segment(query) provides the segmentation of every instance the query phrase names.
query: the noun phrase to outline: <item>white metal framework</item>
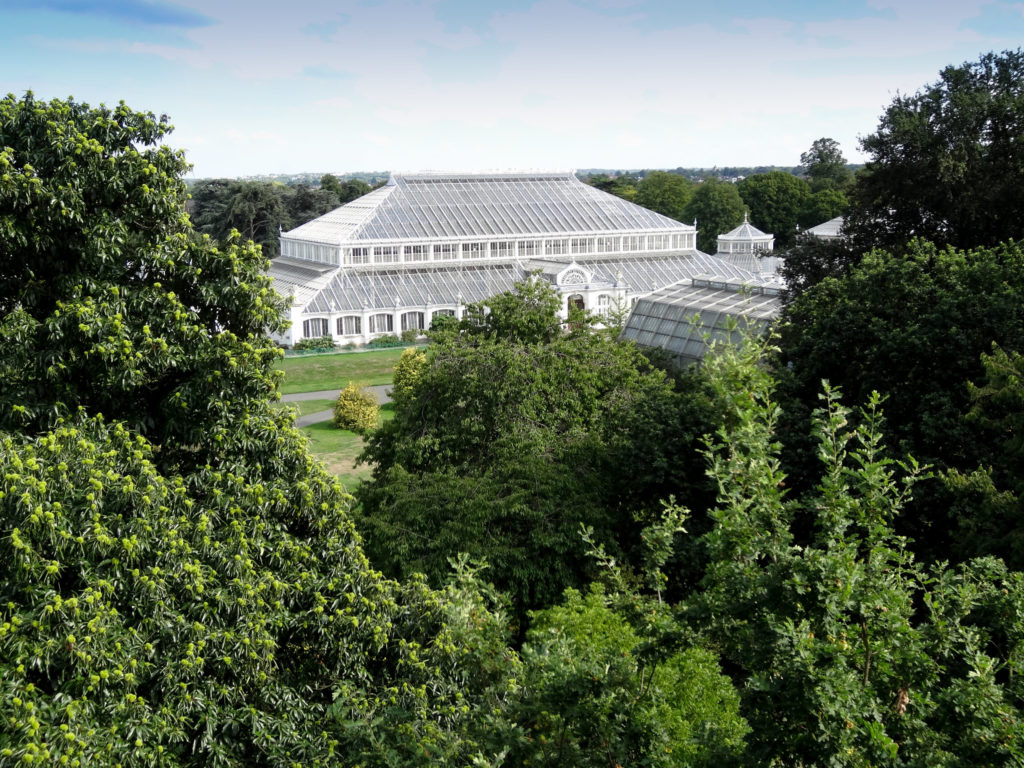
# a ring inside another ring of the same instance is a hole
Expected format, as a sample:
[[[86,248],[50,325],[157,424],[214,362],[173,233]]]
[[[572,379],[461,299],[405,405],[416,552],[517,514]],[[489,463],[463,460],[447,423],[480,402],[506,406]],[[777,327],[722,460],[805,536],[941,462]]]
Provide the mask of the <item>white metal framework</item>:
[[[387,185],[280,236],[282,255],[272,262],[270,273],[279,292],[292,297],[292,328],[281,341],[291,345],[314,330],[326,330],[339,341],[365,342],[380,334],[427,329],[438,314],[460,316],[464,306],[506,290],[530,273],[539,273],[574,303],[596,312],[605,312],[664,286],[703,273],[741,280],[758,281],[748,270],[697,251],[695,227],[671,219],[582,183],[570,172],[557,173],[445,174],[394,174]]]

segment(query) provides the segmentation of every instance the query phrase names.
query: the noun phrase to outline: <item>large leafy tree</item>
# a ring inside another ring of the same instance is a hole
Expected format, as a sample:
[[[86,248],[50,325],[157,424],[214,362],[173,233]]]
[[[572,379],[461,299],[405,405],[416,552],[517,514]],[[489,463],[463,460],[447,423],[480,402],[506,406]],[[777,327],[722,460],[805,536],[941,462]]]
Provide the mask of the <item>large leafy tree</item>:
[[[308,453],[289,416],[274,409],[276,351],[265,330],[280,326],[279,302],[264,273],[266,259],[251,245],[217,244],[192,232],[185,210],[184,157],[159,143],[170,127],[165,120],[121,105],[111,109],[65,101],[39,102],[30,95],[0,101],[0,518],[0,764],[160,765],[427,764],[483,758],[497,726],[480,720],[501,709],[517,661],[504,650],[501,616],[491,613],[468,579],[438,594],[417,583],[395,585],[370,568],[347,516],[348,496]],[[487,649],[481,665],[467,664],[469,648]]]
[[[884,112],[877,130],[862,140],[862,149],[872,157],[855,187],[853,208],[848,226],[862,243],[900,249],[914,236],[962,248],[993,245],[1020,236],[1024,202],[1019,190],[1024,170],[1024,157],[1019,149],[1024,136],[1024,51],[1019,50],[985,54],[978,61],[945,68],[937,81],[911,95],[898,95]]]
[[[698,249],[708,253],[715,253],[717,249],[717,236],[734,228],[742,223],[745,207],[742,199],[734,184],[720,181],[714,178],[706,178],[694,191],[685,211],[687,220],[696,219],[698,228]]]
[[[371,436],[364,458],[375,465],[373,478],[357,490],[363,508],[359,522],[371,557],[389,573],[402,576],[420,570],[438,584],[447,577],[449,559],[461,551],[488,559],[492,582],[511,597],[521,620],[527,609],[555,603],[567,586],[584,586],[592,569],[579,533],[580,522],[593,526],[601,540],[619,554],[637,545],[633,517],[657,506],[657,500],[681,485],[696,493],[704,487],[699,469],[685,458],[707,426],[710,409],[700,390],[681,396],[663,372],[654,370],[635,347],[579,325],[570,333],[561,333],[556,315],[558,297],[548,285],[538,281],[487,301],[493,312],[467,324],[461,335],[447,335],[432,345],[414,380],[402,385],[395,400],[395,417]]]
[[[751,223],[763,231],[775,234],[775,248],[784,248],[793,242],[804,211],[811,196],[811,190],[807,182],[786,172],[772,171],[767,173],[750,176],[738,183],[737,189],[744,203],[749,210]]]
[[[826,189],[845,190],[853,182],[853,173],[848,167],[838,142],[828,137],[823,137],[814,141],[809,149],[800,155],[801,169],[808,179],[814,192]]]
[[[985,374],[981,359],[995,341],[1010,352],[1024,349],[1024,251],[1016,244],[969,251],[941,248],[915,240],[901,257],[880,251],[870,253],[844,277],[825,279],[797,298],[787,309],[787,322],[782,329],[783,390],[792,417],[812,406],[823,378],[842,388],[849,397],[864,400],[875,390],[887,394],[888,433],[896,445],[943,470],[955,467],[965,471],[1000,460],[1000,447],[981,434],[978,425],[961,418],[970,408],[969,381],[981,382]],[[923,504],[925,491],[931,496],[938,484],[930,484],[904,520],[904,530],[913,532],[934,555],[965,554],[940,503]],[[793,468],[798,477],[815,464],[810,451]],[[806,434],[806,426],[787,420],[797,435]]]
[[[819,467],[813,489],[791,496],[779,454],[779,406],[772,398],[773,377],[758,360],[759,350],[749,348],[743,353],[710,357],[711,378],[732,410],[709,447],[708,456],[720,490],[712,529],[703,537],[712,560],[699,590],[686,601],[684,615],[721,653],[742,694],[741,711],[751,725],[747,765],[917,766],[1017,765],[1024,757],[1024,726],[1020,664],[1024,581],[994,558],[976,560],[957,568],[918,566],[905,538],[895,535],[893,525],[921,472],[913,461],[897,466],[884,452],[877,394],[856,418],[827,390],[814,424]]]
[[[686,208],[694,191],[694,184],[688,179],[678,174],[659,171],[651,171],[638,183],[634,202],[649,209],[679,221],[683,220],[686,214]]]

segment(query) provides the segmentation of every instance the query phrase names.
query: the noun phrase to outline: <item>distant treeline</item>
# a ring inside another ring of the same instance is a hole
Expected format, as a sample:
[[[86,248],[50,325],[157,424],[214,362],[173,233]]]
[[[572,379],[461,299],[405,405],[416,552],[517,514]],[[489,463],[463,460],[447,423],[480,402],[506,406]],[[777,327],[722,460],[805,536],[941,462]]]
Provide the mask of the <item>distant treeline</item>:
[[[315,185],[303,182],[288,185],[275,181],[223,179],[204,179],[192,183],[188,210],[196,230],[222,241],[234,230],[261,246],[265,255],[272,258],[279,254],[279,233],[294,228],[365,194],[375,187],[362,179],[354,177],[343,180],[331,174],[325,174],[318,178]],[[384,183],[378,180],[376,186]]]

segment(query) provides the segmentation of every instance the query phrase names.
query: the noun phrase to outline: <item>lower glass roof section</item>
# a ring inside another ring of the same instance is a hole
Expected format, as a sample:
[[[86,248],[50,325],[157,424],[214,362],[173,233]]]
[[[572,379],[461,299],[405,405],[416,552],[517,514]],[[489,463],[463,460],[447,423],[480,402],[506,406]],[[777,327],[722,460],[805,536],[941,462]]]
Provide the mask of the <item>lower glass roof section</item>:
[[[682,281],[638,300],[627,320],[622,336],[646,347],[659,347],[669,352],[681,365],[696,362],[703,358],[711,342],[721,340],[739,343],[743,330],[759,333],[779,314],[781,307],[778,286],[746,285],[711,277]]]
[[[482,300],[512,288],[515,282],[524,279],[530,271],[527,262],[500,263],[418,269],[343,268],[338,270],[326,284],[304,305],[303,314],[358,312],[368,309],[393,309],[400,307],[455,306]],[[709,275],[746,283],[759,283],[759,278],[747,270],[700,252],[654,255],[607,259],[575,259],[576,263],[595,273],[593,287],[625,287],[631,294],[646,293],[683,280]],[[564,265],[572,263],[572,258],[565,258]],[[273,262],[269,274],[276,275]]]

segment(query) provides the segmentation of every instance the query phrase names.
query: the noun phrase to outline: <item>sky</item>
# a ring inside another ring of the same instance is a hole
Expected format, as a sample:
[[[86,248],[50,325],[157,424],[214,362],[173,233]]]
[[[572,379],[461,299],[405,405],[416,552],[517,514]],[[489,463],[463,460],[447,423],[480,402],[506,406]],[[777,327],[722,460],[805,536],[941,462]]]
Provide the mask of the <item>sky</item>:
[[[1024,2],[976,0],[735,0],[727,2],[676,0],[72,0],[0,0],[0,92],[117,105],[170,116],[175,129],[166,142],[185,151],[196,178],[317,172],[446,170],[450,171],[795,165],[816,138],[835,138],[849,162],[864,162],[857,140],[873,131],[884,108],[899,94],[911,94],[937,79],[942,67],[975,60],[985,52],[1018,48],[1024,40]]]

